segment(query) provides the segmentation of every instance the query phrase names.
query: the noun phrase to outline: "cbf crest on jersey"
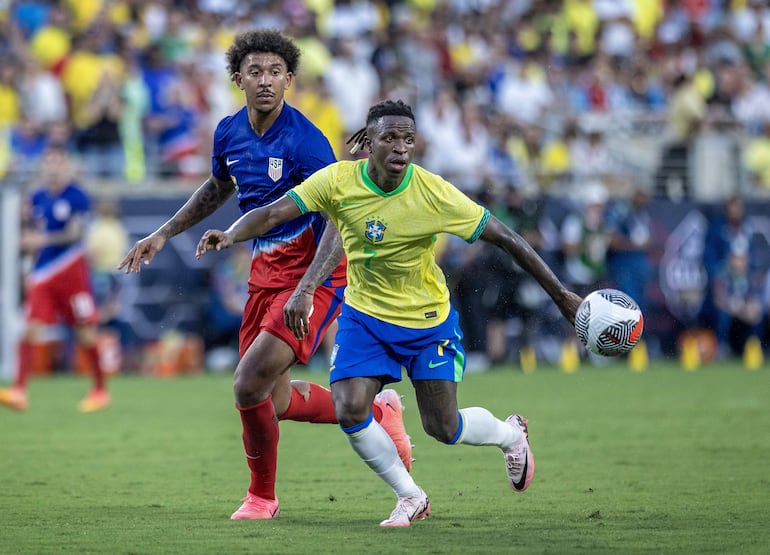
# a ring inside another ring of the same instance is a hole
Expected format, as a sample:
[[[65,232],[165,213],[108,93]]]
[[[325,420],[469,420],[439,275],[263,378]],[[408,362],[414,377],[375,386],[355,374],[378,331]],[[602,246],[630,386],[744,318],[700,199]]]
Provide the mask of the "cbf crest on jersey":
[[[365,234],[366,239],[373,243],[377,243],[383,240],[385,230],[387,229],[387,225],[379,218],[374,218],[366,221],[365,226],[366,227]]]
[[[282,177],[283,171],[283,159],[279,158],[270,157],[268,164],[268,174],[271,179],[275,182],[279,181]]]

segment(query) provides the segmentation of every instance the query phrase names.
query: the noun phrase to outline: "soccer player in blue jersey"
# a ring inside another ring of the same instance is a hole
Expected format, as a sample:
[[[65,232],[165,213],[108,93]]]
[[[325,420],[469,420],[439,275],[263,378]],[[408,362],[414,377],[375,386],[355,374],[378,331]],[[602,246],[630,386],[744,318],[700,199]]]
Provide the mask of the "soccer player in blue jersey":
[[[243,441],[251,478],[245,499],[231,519],[271,519],[280,513],[275,489],[279,432],[278,419],[327,423],[337,423],[330,389],[304,381],[290,381],[289,368],[297,362],[307,363],[318,347],[325,332],[338,315],[346,282],[345,267],[338,231],[319,213],[309,212],[283,222],[254,240],[249,285],[249,298],[245,306],[239,339],[241,357],[234,376],[234,393],[243,428]],[[213,213],[235,194],[243,214],[282,197],[291,188],[336,159],[328,139],[304,115],[284,101],[285,91],[291,86],[301,53],[290,38],[277,31],[258,29],[239,34],[227,52],[228,72],[245,96],[246,105],[236,113],[221,120],[213,136],[212,173],[176,214],[154,232],[136,243],[118,266],[129,272],[139,272],[142,263],[148,264],[171,237],[183,232]],[[391,389],[383,391],[374,402],[374,413],[397,444],[405,465],[411,466],[411,444],[403,425],[400,397]],[[307,325],[299,330],[299,320]]]
[[[21,239],[22,248],[36,253],[34,266],[27,279],[25,294],[25,331],[19,346],[18,374],[12,388],[0,389],[0,403],[16,410],[28,409],[28,380],[35,347],[40,341],[45,327],[63,322],[74,330],[76,340],[83,350],[93,373],[94,387],[77,407],[83,412],[91,412],[107,408],[110,402],[97,345],[99,315],[92,289],[91,275],[85,254],[83,240],[90,216],[91,204],[89,196],[76,180],[68,153],[61,148],[51,147],[44,153],[40,166],[40,175],[44,186],[34,192],[31,200],[33,215],[39,229],[24,234]]]
[[[248,212],[225,231],[209,230],[201,238],[195,255],[201,257],[207,250],[219,250],[268,232],[274,226],[315,210],[327,211],[341,234],[348,265],[348,284],[331,362],[330,379],[337,418],[355,452],[392,488],[398,499],[394,510],[381,526],[406,526],[430,513],[429,498],[403,466],[393,442],[372,417],[370,404],[383,385],[402,380],[403,368],[413,383],[424,429],[429,435],[446,444],[495,445],[502,450],[511,487],[516,491],[527,490],[536,467],[528,442],[528,421],[516,413],[502,421],[482,407],[458,408],[456,393],[466,366],[458,315],[451,305],[445,278],[434,258],[434,244],[437,233],[452,233],[470,242],[481,239],[499,246],[538,281],[571,324],[582,298],[567,289],[525,240],[444,179],[412,163],[416,140],[416,126],[411,108],[402,102],[385,101],[370,108],[365,127],[353,136],[354,152],[363,147],[370,152],[366,160],[337,162],[321,170],[271,204]]]

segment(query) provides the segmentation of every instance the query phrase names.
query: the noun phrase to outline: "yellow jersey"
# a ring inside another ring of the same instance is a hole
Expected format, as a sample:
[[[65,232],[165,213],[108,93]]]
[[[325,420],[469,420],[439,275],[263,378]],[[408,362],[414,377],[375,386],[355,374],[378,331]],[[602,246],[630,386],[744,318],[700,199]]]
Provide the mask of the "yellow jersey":
[[[451,233],[471,243],[481,235],[490,217],[489,211],[472,200],[449,182],[417,165],[410,165],[401,184],[392,192],[383,192],[367,175],[367,160],[337,162],[318,171],[287,193],[303,213],[317,211],[328,213],[340,232],[347,258],[347,285],[344,302],[360,311],[386,322],[406,327],[424,329],[438,325],[446,319],[450,311],[449,293],[444,274],[436,263],[434,249],[437,233]]]

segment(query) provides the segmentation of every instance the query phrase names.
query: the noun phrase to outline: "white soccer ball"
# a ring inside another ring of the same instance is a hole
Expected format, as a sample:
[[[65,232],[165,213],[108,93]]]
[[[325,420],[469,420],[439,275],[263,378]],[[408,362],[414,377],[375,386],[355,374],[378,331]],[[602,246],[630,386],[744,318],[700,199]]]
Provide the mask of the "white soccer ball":
[[[623,292],[615,289],[601,289],[592,292],[585,297],[578,308],[575,319],[575,330],[580,341],[590,352],[604,356],[618,356],[629,352],[636,344],[642,336],[644,321],[643,315],[638,305],[630,296]]]

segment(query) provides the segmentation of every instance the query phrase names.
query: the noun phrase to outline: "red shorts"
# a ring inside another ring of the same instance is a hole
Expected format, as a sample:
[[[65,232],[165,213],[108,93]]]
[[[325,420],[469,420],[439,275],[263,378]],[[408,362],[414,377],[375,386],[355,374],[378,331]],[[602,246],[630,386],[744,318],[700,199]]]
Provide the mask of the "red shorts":
[[[328,327],[339,314],[343,297],[344,287],[333,288],[322,286],[314,292],[313,309],[310,319],[310,334],[302,340],[298,340],[284,322],[283,308],[295,289],[277,290],[260,290],[250,293],[244,311],[239,338],[241,358],[260,332],[267,332],[279,338],[292,348],[299,362],[306,364],[318,348]]]
[[[55,324],[63,320],[68,326],[98,323],[99,319],[95,301],[93,294],[89,269],[84,257],[77,257],[68,264],[42,279],[31,281],[26,291],[26,299],[25,308],[27,320],[51,324]]]

